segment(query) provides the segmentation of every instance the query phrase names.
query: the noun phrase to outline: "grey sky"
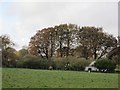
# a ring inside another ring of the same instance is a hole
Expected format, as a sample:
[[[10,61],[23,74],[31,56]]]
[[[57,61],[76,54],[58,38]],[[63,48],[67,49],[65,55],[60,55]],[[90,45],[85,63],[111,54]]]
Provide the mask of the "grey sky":
[[[16,49],[20,49],[23,45],[28,45],[31,36],[32,37],[36,32],[36,31],[46,27],[52,26],[64,23],[68,23],[77,24],[81,26],[92,26],[103,27],[105,32],[112,34],[115,36],[117,36],[118,32],[118,3],[116,2],[2,2],[0,6],[0,25],[2,26],[0,30],[0,35],[3,34],[8,34],[12,40],[13,41],[16,43]]]

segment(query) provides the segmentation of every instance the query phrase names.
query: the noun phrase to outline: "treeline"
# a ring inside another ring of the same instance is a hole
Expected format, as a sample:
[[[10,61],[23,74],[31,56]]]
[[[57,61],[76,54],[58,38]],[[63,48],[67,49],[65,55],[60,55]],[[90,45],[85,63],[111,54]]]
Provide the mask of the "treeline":
[[[77,25],[73,24],[61,24],[56,26],[52,27],[45,28],[41,30],[38,30],[36,34],[32,37],[31,38],[28,47],[17,51],[13,47],[15,44],[10,40],[9,36],[5,35],[1,35],[0,38],[2,42],[0,45],[1,50],[0,51],[0,56],[2,52],[2,66],[5,67],[11,67],[26,68],[41,69],[45,69],[74,70],[84,70],[86,66],[88,66],[93,60],[97,60],[96,66],[100,69],[104,69],[106,68],[112,70],[116,68],[116,64],[118,67],[120,64],[120,52],[119,54],[120,49],[116,49],[120,46],[119,42],[120,38],[118,38],[118,39],[111,35],[103,31],[103,28],[99,27],[93,27],[87,26],[81,27]],[[117,50],[115,54],[113,54],[115,50]],[[106,59],[101,59],[104,58]]]
[[[38,30],[36,34],[30,39],[29,46],[28,50],[31,55],[32,55],[49,58],[50,57],[55,57],[53,56],[60,57],[66,57],[70,56],[81,57],[88,59],[91,58],[95,59],[99,59],[102,57],[112,49],[112,48],[117,46],[117,39],[113,36],[104,32],[103,33],[103,28],[99,27],[91,27],[87,26],[81,27],[77,25],[73,24],[62,24],[52,27],[45,28],[41,30]]]

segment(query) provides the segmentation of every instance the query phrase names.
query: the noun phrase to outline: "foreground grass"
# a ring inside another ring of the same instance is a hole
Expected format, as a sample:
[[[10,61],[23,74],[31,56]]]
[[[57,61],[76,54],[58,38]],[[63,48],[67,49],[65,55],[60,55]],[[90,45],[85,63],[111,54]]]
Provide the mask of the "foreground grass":
[[[43,70],[25,69],[7,68],[3,68],[2,73],[3,71],[2,80],[3,78],[2,87],[5,88],[117,88],[118,86],[118,76],[117,74],[103,73],[90,73],[86,72],[72,71],[67,71],[47,70]]]

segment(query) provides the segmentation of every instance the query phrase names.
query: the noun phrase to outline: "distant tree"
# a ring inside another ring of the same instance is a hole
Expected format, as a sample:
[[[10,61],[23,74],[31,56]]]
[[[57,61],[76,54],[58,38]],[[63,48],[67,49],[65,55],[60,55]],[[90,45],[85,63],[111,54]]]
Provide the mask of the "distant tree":
[[[71,49],[75,48],[76,47],[78,43],[77,44],[78,29],[79,27],[77,25],[73,24],[60,24],[59,26],[55,26],[55,29],[57,33],[56,38],[56,43],[58,47],[57,48],[58,52],[59,52],[61,57],[65,56],[68,57],[70,53]]]
[[[111,50],[111,48],[116,46],[117,41],[116,38],[111,35],[107,34],[103,32],[102,28],[90,27],[82,27],[79,33],[80,47],[83,48],[82,51],[85,57],[88,58],[90,53],[91,54],[94,56],[94,59],[99,59],[103,56],[110,50]]]
[[[29,43],[29,47],[28,49],[30,54],[38,56],[40,56],[48,58],[49,56],[52,57],[56,50],[57,51],[60,53],[60,57],[67,56],[65,57],[69,56],[70,50],[73,46],[73,45],[76,41],[75,38],[76,40],[77,31],[76,33],[77,25],[71,24],[60,24],[60,25],[53,27],[44,28],[44,29],[37,31],[37,32],[33,37],[32,36],[30,41]],[[63,48],[65,47],[68,49],[64,50],[64,52],[65,55],[63,55]]]
[[[38,45],[38,41],[37,41],[35,36],[31,37],[29,44],[28,50],[29,54],[37,56],[40,56],[40,50]]]
[[[7,35],[1,35],[0,37],[2,41],[2,46],[1,44],[2,48],[2,65],[5,66],[9,67],[10,66],[15,66],[15,61],[16,63],[15,59],[16,61],[16,50],[13,48],[11,47],[15,45],[14,44]]]
[[[90,58],[94,56],[94,59],[99,59],[105,55],[107,53],[114,47],[116,47],[117,42],[116,38],[111,35],[104,33],[102,28],[90,27],[84,27],[80,28],[80,26],[73,24],[62,24],[52,27],[44,28],[44,29],[37,31],[37,33],[32,37],[31,38],[30,43],[29,41],[29,46],[28,50],[30,54],[37,56],[46,57],[46,58],[53,57],[55,53],[57,56],[64,57],[68,57],[69,55],[73,55],[73,52],[70,51],[76,50],[77,53],[79,51],[76,49],[80,49],[79,50],[80,57],[86,58],[86,59]]]
[[[15,44],[10,40],[9,36],[5,35],[1,35],[0,37],[2,41],[2,49],[5,49],[9,47],[11,47]]]
[[[17,58],[20,59],[21,59],[27,55],[28,55],[28,50],[23,48],[24,49],[22,49],[18,51],[17,52]]]
[[[29,48],[28,49],[30,54],[37,56],[41,56],[44,57],[44,55],[47,59],[49,57],[48,54],[49,40],[49,35],[50,37],[49,32],[49,30],[45,28],[45,29],[40,30],[42,31],[39,30],[31,39],[30,43],[29,44]]]
[[[3,62],[2,60],[3,65],[4,67],[4,65],[8,67],[15,67],[16,65],[16,56],[17,58],[16,53],[17,52],[14,48],[8,47],[7,49],[6,47],[6,51],[5,49],[2,54],[3,56],[6,55],[5,57],[6,59],[3,58]]]
[[[56,45],[58,46],[59,50],[58,50],[60,54],[60,57],[64,56],[63,55],[62,51],[63,43],[63,38],[64,40],[63,35],[63,31],[61,27],[59,26],[55,26],[56,36]]]

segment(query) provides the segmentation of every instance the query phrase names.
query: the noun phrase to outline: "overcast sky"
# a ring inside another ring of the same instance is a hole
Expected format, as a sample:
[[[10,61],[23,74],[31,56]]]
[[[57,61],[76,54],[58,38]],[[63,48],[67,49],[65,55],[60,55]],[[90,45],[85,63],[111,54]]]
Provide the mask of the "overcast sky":
[[[11,39],[16,45],[15,49],[21,49],[23,45],[28,45],[29,42],[31,37],[36,33],[36,31],[46,27],[52,26],[65,23],[69,23],[76,24],[82,26],[90,26],[103,27],[104,31],[115,36],[117,36],[118,32],[118,3],[116,2],[0,2],[0,35],[7,34],[9,35]]]

